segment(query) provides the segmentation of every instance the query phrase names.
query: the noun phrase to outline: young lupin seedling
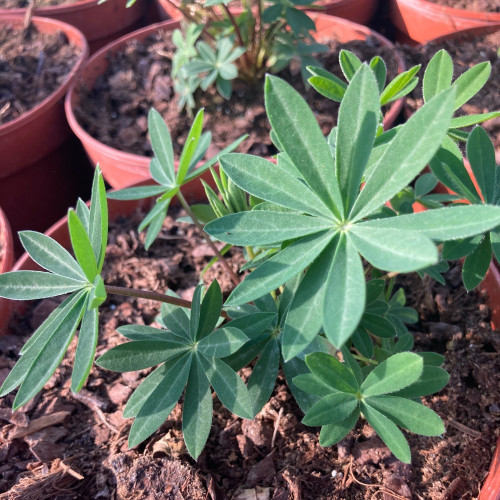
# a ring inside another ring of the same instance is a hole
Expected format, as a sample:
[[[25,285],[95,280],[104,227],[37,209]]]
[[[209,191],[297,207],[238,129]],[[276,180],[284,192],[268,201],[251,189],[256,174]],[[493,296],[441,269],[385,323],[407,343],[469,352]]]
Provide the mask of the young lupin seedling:
[[[161,425],[184,392],[183,429],[188,452],[197,459],[209,435],[212,415],[212,388],[224,406],[242,418],[254,418],[271,395],[280,366],[309,426],[321,426],[320,444],[328,447],[343,438],[364,417],[399,460],[410,462],[409,444],[399,428],[431,436],[445,432],[441,418],[421,403],[421,397],[440,391],[448,380],[441,355],[430,352],[412,353],[413,337],[407,325],[419,320],[414,310],[406,306],[404,291],[394,291],[394,275],[414,271],[440,279],[448,258],[467,255],[463,273],[467,289],[478,285],[493,254],[499,257],[500,177],[491,143],[482,129],[457,133],[454,127],[464,122],[452,117],[457,105],[478,90],[488,65],[452,85],[446,55],[440,53],[431,61],[424,77],[425,105],[403,125],[386,132],[381,128],[381,104],[416,84],[416,71],[387,86],[381,63],[364,64],[345,53],[340,56],[349,83],[339,88],[316,78],[314,82],[334,95],[342,94],[337,127],[325,138],[304,99],[284,81],[268,75],[265,86],[266,109],[272,128],[272,138],[279,151],[276,163],[253,156],[234,153],[220,154],[221,172],[215,178],[221,199],[207,186],[209,205],[189,207],[181,195],[182,185],[216,162],[211,160],[200,170],[192,169],[208,146],[208,136],[201,135],[202,112],[197,115],[175,172],[170,137],[162,119],[152,110],[149,125],[155,158],[151,162],[151,176],[160,184],[112,193],[113,198],[132,199],[158,195],[157,202],[139,228],[148,228],[147,246],[153,244],[165,217],[171,198],[177,195],[192,220],[212,244],[211,237],[246,249],[248,275],[235,288],[224,305],[218,283],[214,281],[204,294],[200,284],[190,304],[168,291],[164,294],[106,286],[101,276],[107,239],[107,209],[102,174],[96,168],[90,209],[81,201],[67,215],[74,257],[49,237],[33,232],[21,232],[21,241],[33,260],[49,272],[21,271],[0,275],[0,297],[23,300],[70,294],[33,335],[21,351],[21,357],[0,389],[1,396],[19,387],[13,406],[16,410],[39,392],[57,367],[78,327],[79,333],[71,387],[74,392],[83,387],[94,359],[98,330],[98,310],[109,292],[161,300],[160,329],[137,324],[120,327],[119,332],[131,341],[108,350],[97,361],[98,366],[119,372],[155,367],[129,399],[123,416],[134,418],[128,444],[134,447],[152,435]],[[408,186],[429,162],[435,176],[471,203],[442,205],[457,198],[433,198],[430,192],[435,181],[427,174]],[[454,140],[467,140],[467,151],[481,194],[467,176]],[[246,387],[235,371],[257,359]],[[430,208],[424,213],[412,213],[410,200],[418,198]],[[328,80],[327,72],[315,75]]]

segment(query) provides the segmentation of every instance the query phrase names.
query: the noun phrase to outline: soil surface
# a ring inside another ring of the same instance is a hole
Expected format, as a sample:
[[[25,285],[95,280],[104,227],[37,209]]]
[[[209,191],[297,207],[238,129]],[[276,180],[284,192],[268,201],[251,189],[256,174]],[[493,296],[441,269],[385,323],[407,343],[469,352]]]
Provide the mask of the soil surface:
[[[181,432],[181,408],[178,404],[163,426],[147,441],[133,450],[127,450],[127,435],[132,421],[121,418],[125,402],[149,371],[118,374],[93,367],[86,387],[76,396],[70,392],[70,376],[76,343],[71,344],[69,352],[41,394],[19,411],[11,414],[12,394],[0,400],[0,498],[12,500],[47,499],[203,499],[350,499],[474,499],[484,481],[500,429],[500,335],[490,330],[485,297],[478,292],[464,293],[459,266],[455,264],[446,275],[447,287],[411,274],[397,284],[406,288],[410,304],[417,308],[421,320],[413,327],[418,350],[434,350],[446,356],[445,368],[452,374],[449,386],[424,401],[444,419],[447,430],[444,436],[428,438],[408,434],[413,456],[413,465],[405,465],[395,459],[369,426],[360,421],[354,430],[336,446],[324,449],[318,444],[319,429],[301,425],[302,416],[281,375],[271,399],[254,421],[245,421],[230,414],[214,397],[214,423],[205,449],[196,463],[187,455]],[[211,252],[190,227],[168,218],[157,242],[146,252],[143,247],[143,236],[136,237],[136,228],[143,216],[136,215],[112,224],[105,272],[107,284],[164,290],[170,286],[188,300],[192,295],[200,271],[211,258]],[[112,295],[101,310],[98,355],[125,339],[115,332],[118,326],[129,323],[151,324],[159,311],[157,303]],[[38,302],[32,310],[12,323],[15,335],[0,338],[0,384],[12,368],[27,337],[58,302],[51,299]],[[207,282],[217,278],[226,294],[232,287],[217,264],[205,276]],[[244,261],[238,252],[232,252],[231,262],[236,268]],[[250,375],[250,367],[241,371],[244,380]]]
[[[61,32],[50,34],[39,33],[35,26],[31,25],[26,33],[16,27],[4,24],[0,30],[0,125],[15,119],[41,102],[58,88],[65,80],[81,54],[81,50],[73,44],[70,44],[65,34]]]
[[[93,89],[80,92],[81,103],[75,110],[75,114],[82,127],[91,135],[106,144],[117,149],[140,155],[151,156],[152,152],[147,135],[147,114],[152,106],[161,113],[169,127],[176,155],[180,153],[192,121],[184,111],[180,112],[173,90],[170,74],[173,46],[170,33],[156,32],[143,42],[131,41],[125,49],[110,57],[108,70],[95,81]],[[232,98],[227,101],[211,89],[203,94],[200,90],[196,96],[198,105],[205,108],[204,130],[212,132],[213,141],[207,156],[212,156],[245,133],[250,137],[239,147],[239,151],[268,157],[276,152],[269,138],[270,129],[264,107],[263,84],[253,87],[240,80],[234,82]],[[394,78],[398,72],[393,49],[380,47],[376,39],[370,37],[364,42],[354,42],[347,44],[332,44],[330,53],[318,55],[318,59],[326,69],[336,74],[344,80],[338,62],[338,54],[341,48],[352,50],[363,60],[369,60],[376,55],[381,55],[389,66],[389,77]],[[305,96],[312,108],[324,132],[328,133],[334,125],[339,104],[322,97],[310,87],[306,92],[300,73],[299,64],[293,64],[290,69],[279,74]]]
[[[478,114],[500,110],[500,59],[497,53],[500,42],[500,31],[488,34],[480,36],[473,39],[458,39],[429,43],[421,47],[413,47],[403,46],[399,47],[405,56],[408,67],[418,64],[423,64],[420,74],[420,83],[423,77],[423,71],[434,54],[439,50],[443,48],[449,52],[454,62],[454,80],[474,65],[484,61],[491,61],[491,76],[483,88],[457,112],[455,116]],[[500,116],[481,124],[488,133],[494,144],[497,155],[497,162],[500,162]],[[416,110],[423,105],[421,82],[407,99],[407,104],[412,110]]]
[[[498,0],[427,0],[436,4],[453,8],[458,9],[464,9],[469,11],[484,12],[500,12],[500,5]]]
[[[0,9],[12,9],[25,8],[29,6],[31,0],[0,0]],[[83,0],[35,0],[36,4],[35,9],[51,6],[66,5],[77,3]]]

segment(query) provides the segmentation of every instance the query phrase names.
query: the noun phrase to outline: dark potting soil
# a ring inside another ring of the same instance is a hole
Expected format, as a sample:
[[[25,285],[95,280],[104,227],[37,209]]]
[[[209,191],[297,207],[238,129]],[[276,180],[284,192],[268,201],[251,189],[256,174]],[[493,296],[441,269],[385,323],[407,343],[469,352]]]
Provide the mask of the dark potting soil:
[[[179,110],[170,76],[173,47],[170,33],[157,32],[144,42],[132,41],[124,49],[109,58],[109,66],[105,73],[97,79],[93,88],[80,93],[80,103],[75,110],[75,114],[82,127],[91,135],[103,143],[120,150],[151,157],[151,149],[147,134],[147,115],[152,106],[160,112],[168,125],[174,146],[175,155],[179,155],[193,119]],[[270,129],[264,107],[263,84],[255,88],[241,81],[235,81],[232,98],[227,101],[211,89],[205,93],[198,92],[196,96],[199,107],[205,107],[204,129],[212,132],[213,142],[207,155],[212,156],[245,133],[250,137],[239,147],[239,151],[268,157],[276,152],[269,138]],[[343,78],[338,62],[338,53],[343,47],[353,51],[363,60],[369,60],[376,55],[382,56],[388,65],[389,78],[397,76],[397,63],[392,49],[381,47],[376,39],[370,37],[366,42],[353,42],[346,44],[333,43],[329,53],[317,56],[325,68]],[[324,132],[328,133],[334,125],[338,110],[338,104],[323,97],[310,88],[306,91],[301,78],[299,64],[279,74],[307,98]]]
[[[273,396],[253,422],[239,419],[222,407],[214,395],[214,423],[205,449],[196,463],[187,455],[181,432],[181,405],[177,405],[162,427],[147,441],[133,450],[127,450],[127,435],[132,421],[121,418],[123,406],[149,370],[120,374],[93,367],[85,388],[76,396],[70,392],[70,376],[76,343],[71,344],[69,352],[41,394],[16,413],[11,413],[13,394],[0,399],[0,498],[12,500],[69,499],[210,499],[370,499],[374,498],[475,499],[487,473],[500,428],[500,335],[489,327],[489,312],[481,292],[464,293],[459,266],[455,264],[446,275],[447,287],[410,275],[399,282],[407,291],[409,303],[418,309],[420,320],[413,328],[418,350],[434,350],[446,356],[445,368],[452,374],[449,385],[438,394],[424,399],[444,420],[447,431],[443,436],[428,438],[407,433],[413,456],[413,465],[405,465],[395,459],[369,426],[359,422],[354,431],[337,445],[327,449],[318,445],[319,429],[301,425],[302,415],[280,374]],[[143,235],[136,236],[136,228],[143,215],[135,215],[112,224],[105,273],[108,284],[164,291],[169,285],[189,300],[201,270],[211,258],[211,252],[190,227],[168,218],[157,242],[146,252],[143,247]],[[157,303],[112,295],[101,312],[98,354],[125,340],[115,330],[126,323],[151,324],[159,310]],[[42,301],[12,324],[16,334],[0,338],[0,384],[15,364],[20,347],[57,302],[51,299]],[[218,264],[204,277],[207,282],[217,278],[226,294],[232,287]],[[242,254],[232,250],[231,263],[236,268],[242,264]],[[240,374],[246,381],[252,368],[245,368]]]
[[[31,1],[29,0],[0,0],[0,9],[11,9],[26,8],[30,5]],[[83,0],[35,0],[36,4],[35,8],[41,8],[51,6],[63,5],[67,5],[77,3]]]
[[[51,34],[39,33],[34,24],[30,26],[25,34],[22,29],[4,24],[0,32],[0,125],[15,119],[41,102],[58,88],[65,80],[81,54],[80,49],[69,42],[65,34],[61,32]]]
[[[500,43],[500,30],[493,33],[479,36],[472,39],[457,39],[434,42],[421,46],[413,47],[403,46],[399,47],[405,56],[408,67],[418,64],[422,64],[424,69],[436,51],[444,48],[449,52],[454,62],[454,80],[471,67],[483,61],[491,61],[491,75],[484,87],[468,102],[457,112],[456,116],[476,114],[500,110],[500,58],[497,53]],[[497,155],[497,162],[500,162],[500,116],[481,124],[488,133],[494,144]],[[412,110],[416,110],[423,105],[422,92],[422,87],[420,83],[407,99],[407,104]],[[423,69],[419,76],[423,79]]]
[[[464,9],[469,11],[484,12],[500,12],[500,4],[498,0],[428,0],[430,2],[449,7],[459,9]]]

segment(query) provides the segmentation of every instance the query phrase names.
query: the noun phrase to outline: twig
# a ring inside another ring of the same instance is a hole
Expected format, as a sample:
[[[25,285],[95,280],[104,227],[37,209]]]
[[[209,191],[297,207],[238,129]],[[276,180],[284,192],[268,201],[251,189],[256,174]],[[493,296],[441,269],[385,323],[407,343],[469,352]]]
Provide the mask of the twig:
[[[278,429],[282,414],[283,414],[283,407],[281,407],[279,411],[278,415],[275,421],[273,434],[271,444],[271,449],[273,449],[275,444],[275,441],[277,434]]]
[[[388,488],[381,485],[364,483],[358,480],[354,475],[352,469],[353,461],[353,457],[351,457],[349,465],[349,475],[354,482],[362,486],[369,488],[376,488],[377,490],[372,497],[376,495],[381,492],[386,493],[400,500],[407,500],[407,497],[403,497],[392,490]]]
[[[105,289],[107,293],[138,298],[142,298],[171,304],[190,309],[192,304],[190,301],[158,293],[158,292],[121,287],[109,285],[105,285]],[[220,315],[229,320],[229,316],[226,311],[221,311]]]
[[[23,22],[23,38],[25,37],[28,30],[30,26],[32,17],[33,11],[37,2],[37,0],[30,0],[27,7]]]
[[[470,428],[453,419],[448,419],[447,421],[448,425],[449,425],[460,431],[465,433],[475,438],[481,438],[482,434],[481,433]]]
[[[34,433],[43,429],[63,422],[66,417],[70,415],[70,412],[66,411],[60,411],[49,415],[45,415],[36,419],[32,420],[27,427],[19,428],[14,429],[8,436],[8,439],[11,440],[15,439],[22,438],[30,434]]]
[[[119,430],[108,422],[104,414],[100,408],[99,408],[98,404],[90,394],[83,394],[81,392],[77,393],[71,393],[72,397],[76,399],[84,404],[96,414],[101,423],[107,427],[111,431],[116,434],[118,434],[121,432]]]

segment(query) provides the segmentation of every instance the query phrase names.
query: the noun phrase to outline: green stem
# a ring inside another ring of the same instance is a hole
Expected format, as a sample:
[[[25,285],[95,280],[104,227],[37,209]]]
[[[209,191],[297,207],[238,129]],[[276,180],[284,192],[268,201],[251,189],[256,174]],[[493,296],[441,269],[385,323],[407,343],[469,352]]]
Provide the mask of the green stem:
[[[256,256],[252,248],[253,247],[247,246],[245,248],[248,255],[251,261],[252,260],[256,257],[254,256]]]
[[[375,366],[379,364],[378,361],[374,360],[372,360],[361,355],[353,354],[351,355],[357,360],[365,362],[366,364],[370,364],[375,365]]]
[[[192,304],[190,301],[152,291],[134,289],[109,285],[105,285],[106,293],[144,299],[153,300],[178,306],[191,309]],[[225,311],[221,311],[220,315],[229,320],[228,314]]]
[[[182,194],[180,189],[177,194],[179,201],[186,212],[193,221],[193,222],[199,231],[201,235],[207,242],[210,247],[219,260],[233,282],[237,286],[240,282],[239,278],[231,268],[228,263],[221,254],[209,236],[204,230],[202,224],[198,220],[185,199]]]

